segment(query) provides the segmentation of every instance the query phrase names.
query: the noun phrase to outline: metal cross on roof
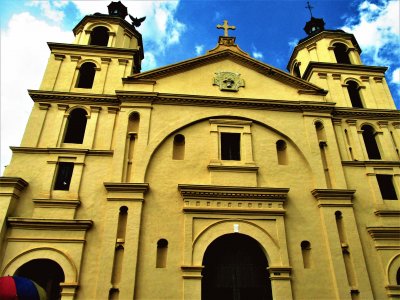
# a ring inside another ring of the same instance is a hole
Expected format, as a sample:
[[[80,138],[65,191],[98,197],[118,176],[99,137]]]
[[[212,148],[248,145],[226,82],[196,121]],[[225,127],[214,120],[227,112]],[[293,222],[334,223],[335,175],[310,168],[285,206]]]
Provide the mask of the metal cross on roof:
[[[218,23],[217,28],[220,29],[224,29],[224,36],[227,37],[228,37],[228,30],[234,30],[237,28],[234,26],[230,26],[228,25],[228,21],[226,20],[225,19],[223,25],[219,25]]]
[[[311,17],[313,17],[312,13],[312,9],[315,8],[311,6],[308,0],[307,2],[307,6],[305,8],[309,9]]]

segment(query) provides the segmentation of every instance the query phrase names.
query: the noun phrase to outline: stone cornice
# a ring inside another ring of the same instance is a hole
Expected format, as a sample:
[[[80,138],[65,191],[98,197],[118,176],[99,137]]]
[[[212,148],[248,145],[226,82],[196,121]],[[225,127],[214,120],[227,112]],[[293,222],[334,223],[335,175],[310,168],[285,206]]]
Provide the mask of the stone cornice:
[[[340,117],[344,118],[349,117],[353,118],[372,119],[376,119],[378,120],[383,119],[387,120],[389,119],[398,120],[400,117],[400,110],[378,109],[351,108],[335,107],[333,114],[334,117]]]
[[[16,189],[17,191],[21,191],[25,189],[26,186],[28,186],[28,182],[27,182],[23,179],[19,177],[12,177],[2,176],[4,177],[0,177],[0,188],[4,189],[2,190],[9,189]]]
[[[149,184],[147,183],[132,183],[108,182],[104,182],[105,189],[109,192],[138,192],[143,193],[147,192],[149,188]]]
[[[372,160],[368,161],[342,161],[342,165],[345,166],[364,167],[370,166],[371,167],[396,167],[400,166],[400,161],[391,161],[375,160]]]
[[[41,219],[29,218],[9,217],[7,220],[7,225],[13,228],[30,229],[55,230],[67,230],[78,231],[87,230],[92,227],[94,221],[88,220],[75,220],[53,219]]]
[[[289,188],[279,188],[257,187],[224,186],[208,185],[196,185],[178,184],[178,190],[180,191],[181,195],[184,200],[189,199],[226,199],[246,201],[258,200],[273,201],[282,201],[286,200]]]
[[[311,191],[311,192],[318,202],[318,207],[349,207],[353,206],[352,201],[355,190],[337,189],[315,189]]]
[[[343,74],[343,70],[353,71],[360,71],[364,74],[369,73],[380,73],[383,77],[388,67],[362,65],[348,64],[332,63],[311,61],[307,66],[302,77],[303,79],[308,80],[311,74],[314,69],[322,69],[331,73],[335,70],[337,70]]]
[[[301,112],[308,111],[317,111],[330,112],[333,110],[335,103],[329,102],[305,101],[274,100],[268,99],[241,98],[229,97],[204,96],[194,95],[174,94],[147,92],[116,91],[118,99],[122,102],[150,103],[164,105],[182,105],[216,107],[242,107],[252,109],[279,110],[290,111],[297,111]]]
[[[79,52],[83,54],[85,51],[91,54],[95,53],[98,54],[102,54],[113,55],[122,56],[120,55],[132,57],[135,53],[139,53],[141,51],[137,49],[121,48],[109,47],[105,46],[87,45],[74,44],[58,43],[48,42],[47,44],[52,52],[57,51],[61,51],[65,53],[66,51],[70,51],[74,53]]]
[[[319,95],[326,95],[327,91],[322,89],[319,87],[306,81],[291,75],[278,69],[263,63],[257,60],[229,49],[211,53],[191,59],[149,71],[133,75],[127,78],[126,81],[134,81],[138,79],[157,79],[188,70],[228,58],[233,61],[249,68],[264,75],[275,79],[281,82],[284,82],[298,89],[300,93],[304,92]]]
[[[376,210],[375,209],[374,214],[380,217],[400,217],[400,210],[392,210],[386,209],[388,210],[381,209],[380,210]]]
[[[367,230],[370,235],[374,240],[391,239],[400,240],[400,227],[398,226],[380,226],[378,227],[367,227]]]
[[[252,172],[257,173],[259,168],[258,166],[244,165],[236,165],[238,166],[232,165],[221,165],[209,164],[208,166],[208,170],[213,171],[224,171],[243,172]]]
[[[138,202],[140,203],[144,201],[144,197],[145,193],[149,190],[149,183],[132,183],[110,182],[104,182],[104,185],[107,191],[107,201],[121,201]]]
[[[91,150],[87,149],[65,148],[43,148],[27,147],[23,147],[11,146],[10,149],[11,149],[13,153],[22,153],[33,154],[37,153],[56,154],[72,154],[81,155],[83,154],[93,156],[112,156],[114,151],[112,150]]]
[[[97,94],[80,93],[68,92],[45,91],[41,90],[27,90],[30,96],[34,102],[53,102],[72,103],[76,104],[78,100],[82,104],[88,103],[87,104],[97,103],[96,104],[102,103],[111,105],[120,104],[117,98],[115,95]]]

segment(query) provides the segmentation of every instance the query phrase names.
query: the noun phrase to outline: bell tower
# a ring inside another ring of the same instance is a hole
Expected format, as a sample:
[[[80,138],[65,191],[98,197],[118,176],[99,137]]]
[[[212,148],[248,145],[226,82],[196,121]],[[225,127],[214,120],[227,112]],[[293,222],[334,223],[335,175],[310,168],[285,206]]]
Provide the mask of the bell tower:
[[[55,43],[48,43],[51,53],[43,80],[40,89],[50,91],[112,94],[115,90],[122,89],[122,78],[140,72],[142,59],[144,58],[142,36],[136,27],[140,26],[140,22],[130,16],[134,23],[130,23],[124,19],[128,14],[127,8],[119,1],[108,4],[108,14],[97,13],[85,16],[76,26],[73,30],[75,37],[73,44]]]
[[[306,8],[310,9],[311,18],[306,24],[304,28],[307,36],[299,41],[298,45],[294,49],[288,64],[287,68],[292,75],[300,77],[329,91],[326,97],[327,101],[334,102],[341,107],[367,108],[374,109],[395,109],[385,77],[385,72],[388,67],[376,66],[368,66],[363,64],[360,55],[362,51],[353,34],[338,30],[325,29],[325,21],[321,18],[315,18],[312,14],[309,4]]]

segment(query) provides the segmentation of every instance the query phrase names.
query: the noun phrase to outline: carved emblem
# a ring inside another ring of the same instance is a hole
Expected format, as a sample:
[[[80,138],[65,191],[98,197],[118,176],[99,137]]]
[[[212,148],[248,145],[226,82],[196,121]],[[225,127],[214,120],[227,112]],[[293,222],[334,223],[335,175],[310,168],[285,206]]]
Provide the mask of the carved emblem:
[[[238,88],[246,86],[244,80],[240,78],[240,74],[239,73],[227,72],[216,72],[215,75],[213,82],[213,85],[217,85],[219,86],[221,91],[231,91],[236,92],[240,89]]]

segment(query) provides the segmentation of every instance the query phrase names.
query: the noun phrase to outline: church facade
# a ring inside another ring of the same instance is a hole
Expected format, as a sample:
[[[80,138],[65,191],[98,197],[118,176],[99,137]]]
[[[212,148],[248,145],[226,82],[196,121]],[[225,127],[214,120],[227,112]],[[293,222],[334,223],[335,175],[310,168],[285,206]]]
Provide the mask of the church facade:
[[[288,63],[289,74],[257,60],[240,49],[225,22],[216,47],[202,56],[141,73],[141,62],[144,57],[142,37],[135,26],[126,21],[127,10],[120,2],[111,2],[108,14],[87,15],[73,29],[75,40],[72,44],[48,43],[51,53],[40,89],[28,91],[34,104],[21,145],[12,148],[13,158],[0,180],[0,276],[15,275],[29,277],[46,289],[49,299],[392,299],[400,297],[400,112],[396,109],[385,79],[386,67],[364,65],[360,58],[361,49],[352,33],[325,29],[322,19],[312,18],[306,25],[307,36],[297,44]]]

